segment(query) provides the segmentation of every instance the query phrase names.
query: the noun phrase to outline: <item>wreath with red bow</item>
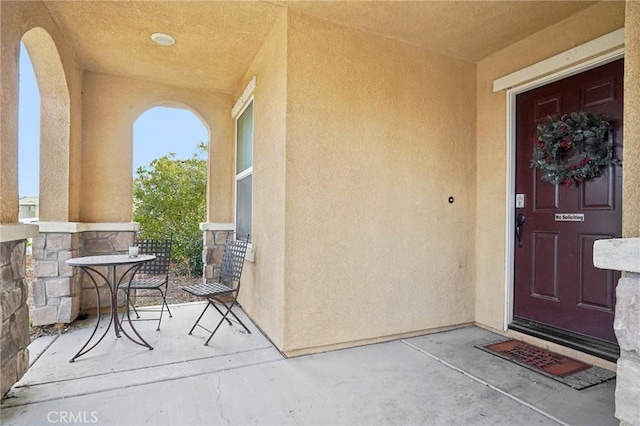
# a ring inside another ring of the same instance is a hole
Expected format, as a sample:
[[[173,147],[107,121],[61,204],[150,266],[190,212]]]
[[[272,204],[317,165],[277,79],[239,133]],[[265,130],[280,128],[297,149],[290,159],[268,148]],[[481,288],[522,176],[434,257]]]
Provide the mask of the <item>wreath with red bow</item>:
[[[573,113],[549,118],[537,126],[532,157],[531,166],[540,170],[542,180],[555,185],[564,184],[567,188],[574,187],[579,182],[599,176],[603,168],[613,164],[621,164],[613,158],[613,143],[609,135],[610,123],[602,116],[587,112],[573,112]]]

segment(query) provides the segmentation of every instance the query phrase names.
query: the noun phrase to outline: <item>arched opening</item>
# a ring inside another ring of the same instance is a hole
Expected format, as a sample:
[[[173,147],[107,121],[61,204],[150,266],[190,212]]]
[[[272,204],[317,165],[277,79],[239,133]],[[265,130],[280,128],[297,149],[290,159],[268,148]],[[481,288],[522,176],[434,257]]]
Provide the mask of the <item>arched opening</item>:
[[[44,221],[67,221],[69,212],[69,174],[70,96],[62,63],[56,46],[53,40],[46,30],[38,27],[30,30],[23,35],[22,41],[32,63],[40,96],[39,187],[39,220]]]
[[[171,107],[153,107],[140,115],[134,124],[133,141],[133,221],[140,223],[140,233],[149,238],[159,238],[171,235],[173,240],[172,257],[172,269],[177,280],[202,279],[202,233],[198,226],[206,221],[207,173],[209,131],[201,119],[188,109]],[[173,290],[169,289],[168,303],[191,300],[172,282]]]
[[[33,66],[23,42],[21,42],[19,57],[19,80],[18,85],[19,89],[18,102],[19,115],[18,126],[18,175],[19,197],[19,222],[24,223],[33,223],[38,221],[39,213],[40,124],[40,94]],[[29,237],[26,242],[26,248],[25,267],[28,292],[27,303],[31,316],[34,306],[33,282],[34,278],[33,239]]]
[[[18,181],[19,191],[37,191],[37,217],[40,222],[67,221],[69,214],[69,196],[70,98],[65,73],[56,45],[47,31],[39,26],[26,32],[22,37],[20,61],[20,92],[19,105],[21,118],[19,124],[19,159]],[[74,299],[78,297],[71,278],[60,267],[53,271],[41,273],[42,267],[49,259],[66,258],[71,254],[71,246],[66,244],[54,244],[54,241],[66,241],[66,237],[54,235],[42,233],[42,228],[41,233],[33,239],[32,258],[27,257],[27,283],[29,290],[30,323],[34,326],[44,326],[57,323],[67,323],[75,319]],[[39,137],[34,135],[34,129],[39,129]],[[35,101],[35,93],[39,93],[39,102]],[[69,288],[58,285],[64,281]],[[30,58],[31,71],[26,64]],[[50,290],[57,285],[60,291]]]
[[[19,60],[19,95],[18,150],[19,214],[19,221],[23,223],[31,223],[38,220],[39,201],[38,197],[39,193],[40,139],[40,95],[34,69],[30,58],[23,43],[21,41]]]

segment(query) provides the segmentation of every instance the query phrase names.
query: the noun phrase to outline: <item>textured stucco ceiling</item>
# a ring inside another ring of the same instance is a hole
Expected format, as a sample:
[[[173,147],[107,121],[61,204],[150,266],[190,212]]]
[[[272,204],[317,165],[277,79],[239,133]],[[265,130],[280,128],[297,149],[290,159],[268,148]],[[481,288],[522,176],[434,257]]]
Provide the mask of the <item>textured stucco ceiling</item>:
[[[322,1],[286,2],[291,9],[326,19],[334,22],[368,31],[377,33],[459,58],[475,62],[567,17],[595,3],[578,1],[472,1],[348,1],[340,2]]]
[[[344,25],[379,34],[470,61],[477,61],[569,16],[594,3],[577,1],[389,1],[179,1],[46,1],[49,11],[76,52],[83,68],[92,71],[194,88],[202,88],[225,93],[233,92],[283,7]],[[158,47],[149,39],[152,32],[164,32],[176,37],[177,43],[170,47]]]
[[[280,7],[262,2],[175,1],[171,2],[137,1],[51,1],[46,4],[53,18],[62,29],[68,42],[72,45],[83,67],[91,71],[153,81],[191,88],[204,88],[224,93],[233,92],[275,21]],[[172,35],[176,40],[176,44],[169,47],[156,46],[149,36],[156,31]]]

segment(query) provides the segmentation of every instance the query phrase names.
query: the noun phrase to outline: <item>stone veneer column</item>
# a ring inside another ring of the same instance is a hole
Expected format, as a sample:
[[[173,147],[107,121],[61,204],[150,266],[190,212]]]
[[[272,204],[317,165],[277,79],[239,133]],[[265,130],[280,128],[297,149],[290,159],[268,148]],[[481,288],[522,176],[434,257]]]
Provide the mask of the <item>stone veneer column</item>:
[[[625,275],[619,280],[616,290],[616,303],[614,325],[615,332],[621,352],[620,357],[617,362],[617,380],[615,396],[616,407],[615,414],[620,421],[622,426],[640,426],[640,238],[622,238],[624,239],[597,240],[594,246],[594,265],[599,268],[623,271]]]
[[[234,223],[201,223],[200,228],[203,232],[203,281],[212,280],[215,278],[214,271],[215,273],[214,265],[221,265],[223,247],[229,232],[234,230]]]
[[[91,280],[77,268],[70,267],[64,262],[71,258],[92,255],[124,254],[132,244],[138,224],[132,223],[98,223],[92,224],[72,223],[40,222],[40,235],[33,239],[34,272],[36,279],[33,284],[34,306],[32,315],[33,325],[38,326],[60,323],[69,323],[75,320],[80,310],[90,310],[98,307],[95,289]],[[104,283],[98,282],[101,300],[108,300],[109,290]],[[105,268],[103,273],[108,273]]]
[[[79,277],[72,268],[64,262],[70,258],[79,257],[82,250],[82,239],[80,234],[74,233],[50,232],[52,233],[41,233],[33,239],[32,251],[34,263],[34,274],[36,278],[33,284],[33,299],[34,303],[33,316],[33,325],[38,326],[59,323],[70,323],[77,317],[80,307],[80,284]]]
[[[29,355],[28,346],[30,342],[29,329],[29,310],[26,302],[28,293],[26,279],[26,239],[36,235],[38,230],[36,226],[14,224],[16,225],[0,225],[0,316],[2,321],[0,332],[0,397],[4,396],[11,388],[24,374],[27,370],[29,362]]]

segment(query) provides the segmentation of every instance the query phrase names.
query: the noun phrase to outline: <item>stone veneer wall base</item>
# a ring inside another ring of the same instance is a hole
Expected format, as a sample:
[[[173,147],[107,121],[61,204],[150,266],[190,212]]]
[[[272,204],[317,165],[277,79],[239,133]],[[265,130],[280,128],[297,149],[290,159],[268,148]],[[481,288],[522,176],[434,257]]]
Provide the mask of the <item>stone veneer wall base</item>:
[[[26,240],[9,241],[0,243],[0,293],[2,325],[0,333],[1,362],[0,371],[0,396],[4,396],[11,388],[26,372],[29,364],[29,355],[28,346],[30,342],[29,329],[29,311],[27,303],[26,268]]]
[[[0,225],[3,239],[0,243],[0,302],[2,325],[0,330],[1,366],[0,396],[4,396],[28,369],[29,359],[30,327],[29,320],[30,314],[27,302],[28,290],[26,279],[26,254],[27,238],[32,237],[32,251],[34,262],[34,274],[33,291],[34,307],[31,313],[33,325],[37,326],[61,323],[69,323],[76,319],[81,309],[91,309],[96,307],[95,289],[89,278],[76,269],[65,264],[68,259],[87,255],[124,254],[133,243],[135,233],[140,226],[136,223],[99,223],[41,222],[36,225]],[[105,283],[99,291],[107,295],[109,291]]]
[[[70,232],[43,232],[33,239],[34,274],[36,278],[33,284],[34,296],[33,325],[40,326],[61,323],[69,323],[75,320],[81,310],[95,310],[98,304],[95,289],[89,278],[80,271],[67,265],[65,260],[82,256],[114,254],[124,254],[133,243],[135,231],[86,231],[78,233]],[[110,292],[105,283],[98,283],[103,285],[99,288],[101,300],[108,300]]]
[[[617,365],[617,376],[615,396],[615,415],[620,421],[621,426],[640,426],[640,238],[626,238],[620,239],[598,240],[594,246],[594,264],[597,268],[619,270],[624,272],[624,276],[620,279],[616,288],[616,303],[614,325],[615,332],[621,352]]]

